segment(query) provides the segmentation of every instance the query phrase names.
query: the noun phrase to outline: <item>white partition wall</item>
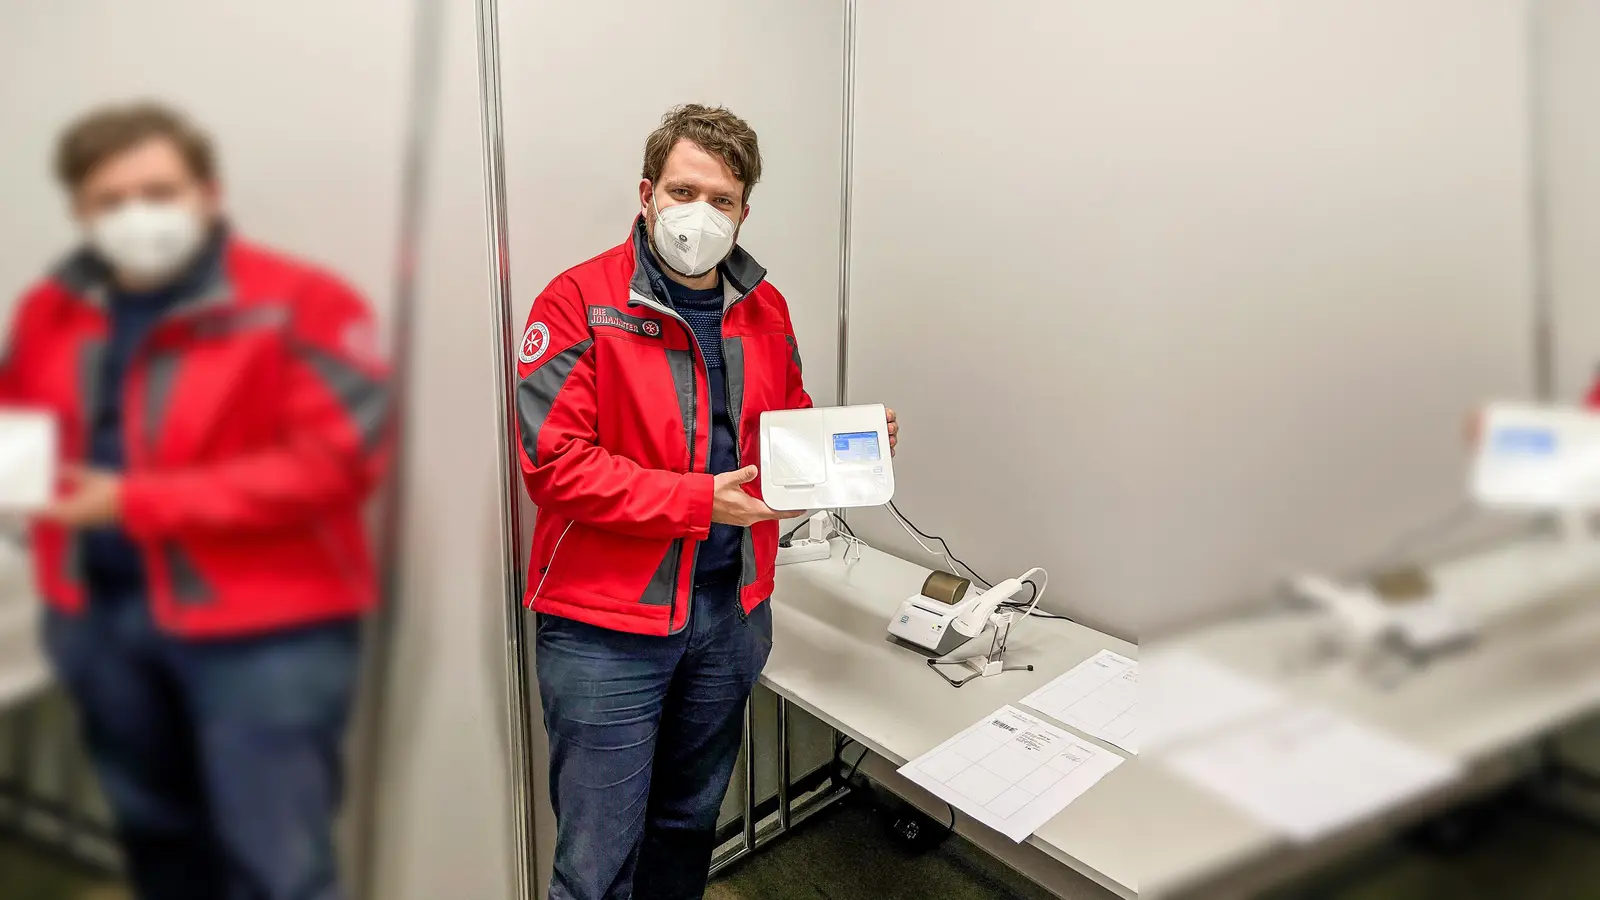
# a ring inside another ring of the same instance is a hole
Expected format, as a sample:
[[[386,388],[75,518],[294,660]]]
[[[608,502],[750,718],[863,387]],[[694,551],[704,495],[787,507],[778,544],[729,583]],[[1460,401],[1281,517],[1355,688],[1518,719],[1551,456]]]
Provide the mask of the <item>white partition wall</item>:
[[[764,266],[791,306],[809,389],[822,403],[831,402],[836,390],[840,232],[840,152],[843,6],[773,0],[718,0],[686,7],[638,1],[598,3],[563,0],[533,3],[504,0],[498,8],[514,325],[519,330],[536,295],[555,275],[626,240],[636,213],[645,139],[672,105],[693,102],[726,106],[750,122],[760,137],[765,175],[750,199],[751,214],[739,240]],[[543,891],[550,871],[554,829],[547,798],[547,743],[534,709],[533,766],[539,816],[538,885]],[[797,776],[832,758],[832,733],[799,713],[791,718]],[[776,790],[776,758],[768,749],[774,698],[762,691],[758,696],[758,794],[768,796]],[[725,822],[742,803],[742,778],[737,776],[726,805]],[[524,503],[524,521],[532,522],[531,508]]]
[[[901,509],[994,579],[1047,565],[1055,609],[1127,637],[1260,598],[1280,565],[1344,566],[1381,547],[1393,535],[1450,508],[1463,495],[1460,438],[1462,413],[1484,396],[1529,392],[1531,364],[1525,5],[1521,0],[1166,3],[861,1],[849,360],[852,401],[884,400],[903,410],[907,441],[897,465]],[[921,552],[885,517],[861,517],[865,536],[903,552]]]
[[[0,311],[7,312],[18,291],[70,245],[73,235],[51,168],[54,138],[70,118],[101,102],[156,98],[190,112],[216,139],[234,223],[249,236],[337,269],[386,313],[391,301],[404,122],[408,98],[411,6],[374,0],[305,1],[232,6],[197,0],[163,0],[133,4],[102,0],[64,0],[49,4],[7,4],[0,17],[0,76],[8,87],[0,101],[0,173],[7,205],[0,217],[0,237],[8,249],[0,257]]]
[[[726,106],[749,121],[760,137],[765,172],[751,199],[751,214],[739,240],[763,265],[790,303],[812,393],[825,401],[834,395],[838,308],[842,6],[781,0],[718,0],[685,7],[639,1],[597,3],[568,0],[531,3],[507,0],[499,6],[513,281],[521,321],[539,290],[562,271],[622,242],[638,209],[638,189],[645,139],[671,105],[692,102]]]
[[[216,137],[231,214],[243,234],[336,269],[364,292],[386,321],[394,311],[406,122],[411,103],[414,17],[420,3],[377,0],[290,0],[268,4],[222,4],[201,0],[64,0],[0,5],[0,176],[5,202],[0,211],[0,319],[8,320],[15,295],[69,245],[73,233],[49,169],[52,140],[69,118],[98,102],[145,97],[164,100],[190,111]],[[371,762],[381,760],[372,850],[377,879],[365,896],[395,899],[506,896],[509,800],[506,796],[500,593],[493,482],[495,374],[487,361],[490,331],[472,3],[437,0],[446,9],[443,95],[423,245],[412,261],[418,274],[418,326],[407,433],[412,464],[404,475],[411,511],[402,550],[405,558],[381,756],[358,755],[352,781],[364,787]]]

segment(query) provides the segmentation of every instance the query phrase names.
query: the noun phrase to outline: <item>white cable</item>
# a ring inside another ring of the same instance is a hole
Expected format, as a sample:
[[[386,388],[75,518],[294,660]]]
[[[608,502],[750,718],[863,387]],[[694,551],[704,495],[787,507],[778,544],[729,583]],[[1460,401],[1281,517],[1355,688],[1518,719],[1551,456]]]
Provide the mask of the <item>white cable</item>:
[[[552,568],[561,544],[575,522],[570,520],[556,543],[546,564],[540,580],[527,604],[529,608],[537,601],[543,586]]]
[[[862,549],[867,546],[866,542],[860,539],[839,526],[839,520],[836,512],[828,509],[827,514],[832,522],[835,535],[842,539],[848,545],[843,559],[848,568],[861,560]],[[854,552],[854,557],[850,556]]]
[[[1032,585],[1035,591],[1032,600],[1021,617],[1025,619],[1031,616],[1037,607],[1044,594],[1048,581],[1048,573],[1043,567],[1036,567],[1027,571],[1019,580]],[[1037,576],[1039,581],[1033,580]]]

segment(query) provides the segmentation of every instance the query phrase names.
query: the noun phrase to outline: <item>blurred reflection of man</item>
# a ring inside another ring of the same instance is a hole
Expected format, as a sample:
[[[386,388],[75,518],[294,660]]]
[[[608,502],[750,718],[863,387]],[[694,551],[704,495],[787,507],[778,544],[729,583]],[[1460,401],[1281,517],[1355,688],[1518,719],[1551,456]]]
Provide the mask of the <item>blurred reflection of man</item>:
[[[781,517],[759,498],[756,466],[762,411],[809,407],[788,305],[757,262],[736,243],[761,166],[756,133],[732,112],[693,105],[673,110],[647,141],[636,216],[623,244],[558,276],[536,299],[519,346],[519,452],[528,492],[539,508],[527,602],[537,611],[537,672],[550,746],[552,798],[558,823],[551,900],[686,900],[703,896],[715,843],[717,819],[738,753],[743,710],[771,648],[771,593]],[[891,448],[899,438],[891,412]]]
[[[90,753],[111,806],[135,891],[145,900],[241,898],[323,900],[339,896],[331,831],[341,783],[340,748],[357,671],[358,618],[375,602],[375,577],[361,520],[362,505],[379,478],[387,405],[369,311],[361,298],[331,274],[240,240],[224,222],[212,146],[186,119],[157,105],[99,109],[71,125],[58,142],[57,169],[85,243],[25,295],[16,311],[0,376],[0,402],[50,411],[59,420],[65,476],[58,500],[33,527],[36,578],[49,604],[44,641],[59,676],[77,705]]]

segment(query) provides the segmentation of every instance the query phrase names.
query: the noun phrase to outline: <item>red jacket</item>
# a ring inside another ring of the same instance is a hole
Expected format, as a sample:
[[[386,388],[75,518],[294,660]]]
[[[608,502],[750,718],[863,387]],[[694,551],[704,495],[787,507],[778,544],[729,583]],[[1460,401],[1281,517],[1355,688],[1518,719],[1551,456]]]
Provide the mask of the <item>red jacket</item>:
[[[362,519],[363,504],[380,477],[389,421],[384,366],[376,357],[371,314],[362,300],[334,276],[231,238],[206,289],[169,312],[134,353],[125,381],[126,467],[120,500],[122,528],[143,550],[154,617],[164,629],[187,638],[238,636],[358,614],[374,604],[377,583]],[[108,326],[104,267],[81,251],[24,296],[13,321],[8,353],[0,364],[0,404],[42,409],[56,415],[63,460],[86,459],[93,394]],[[40,521],[31,531],[37,581],[48,602],[69,614],[82,610],[85,598],[76,534]]]
[[[520,457],[528,493],[538,508],[525,604],[537,610],[628,633],[664,635],[682,630],[689,620],[697,543],[709,536],[714,477],[706,472],[712,432],[708,374],[693,333],[635,260],[648,251],[642,221],[636,219],[633,235],[625,243],[558,276],[535,300],[520,345],[516,401]],[[752,258],[739,248],[720,266],[727,304],[722,332],[728,411],[734,422],[742,464],[759,460],[759,421],[762,411],[811,406],[802,384],[800,359],[787,304]],[[746,613],[771,596],[779,523],[765,521],[744,533],[740,599]],[[747,488],[759,497],[759,484]]]

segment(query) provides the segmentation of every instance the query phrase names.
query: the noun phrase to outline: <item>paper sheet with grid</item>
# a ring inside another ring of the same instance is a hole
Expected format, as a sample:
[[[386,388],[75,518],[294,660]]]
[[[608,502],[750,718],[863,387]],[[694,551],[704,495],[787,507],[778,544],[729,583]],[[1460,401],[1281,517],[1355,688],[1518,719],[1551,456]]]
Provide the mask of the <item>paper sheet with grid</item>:
[[[1022,700],[1022,704],[1093,737],[1113,744],[1132,753],[1138,753],[1138,734],[1136,712],[1138,689],[1138,661],[1107,650],[1103,650]]]
[[[1023,841],[1120,764],[1124,758],[1008,705],[901,768],[900,774],[954,806],[959,811],[1019,842]]]

